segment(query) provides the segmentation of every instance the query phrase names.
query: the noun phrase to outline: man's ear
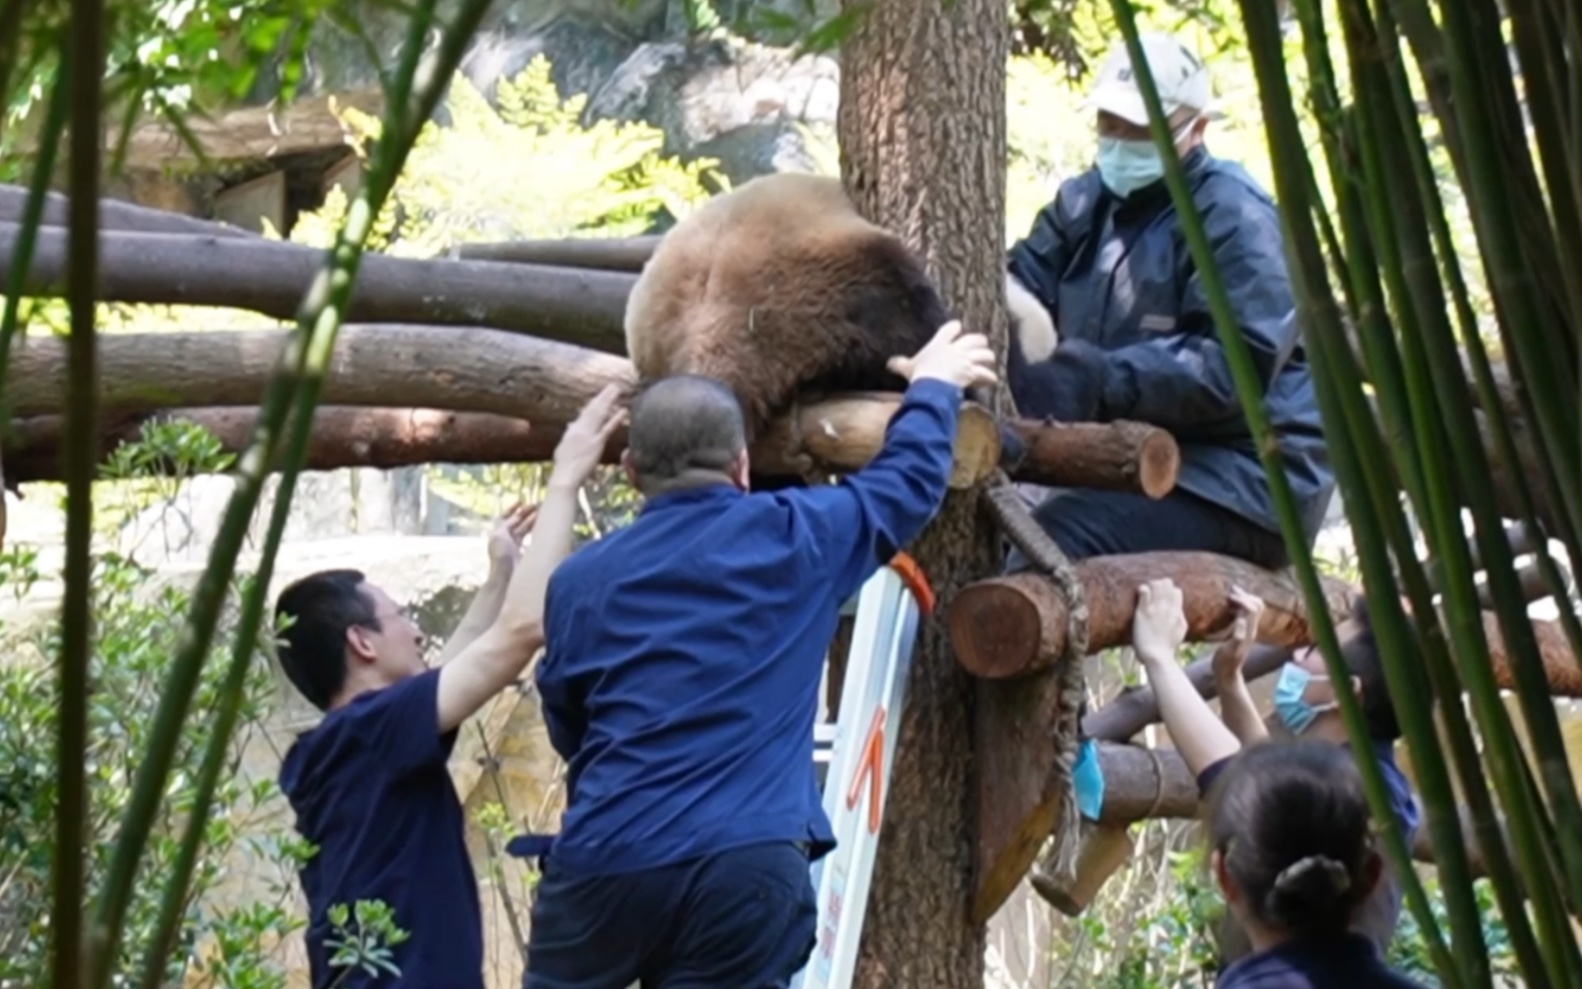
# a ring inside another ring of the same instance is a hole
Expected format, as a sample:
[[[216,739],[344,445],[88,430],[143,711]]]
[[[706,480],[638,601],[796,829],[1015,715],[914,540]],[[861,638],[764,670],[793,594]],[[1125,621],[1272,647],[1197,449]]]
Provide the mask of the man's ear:
[[[748,451],[744,448],[737,456],[733,462],[732,469],[732,479],[743,492],[750,492],[750,459]]]
[[[347,628],[346,639],[348,654],[352,659],[365,663],[373,663],[377,657],[377,653],[370,636],[369,630],[361,626],[353,625]]]
[[[635,489],[641,490],[638,473],[629,448],[628,449],[622,451],[620,463],[628,483]]]

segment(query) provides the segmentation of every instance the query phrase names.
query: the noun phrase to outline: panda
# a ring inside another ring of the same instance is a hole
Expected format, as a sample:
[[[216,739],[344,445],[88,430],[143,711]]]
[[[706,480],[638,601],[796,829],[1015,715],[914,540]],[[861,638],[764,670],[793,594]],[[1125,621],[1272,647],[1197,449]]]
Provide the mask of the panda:
[[[892,356],[914,354],[952,317],[920,259],[894,234],[859,215],[838,179],[803,173],[776,173],[755,178],[707,202],[664,235],[630,293],[624,323],[627,351],[642,382],[680,373],[709,376],[730,386],[741,404],[750,441],[801,395],[853,391],[903,391],[907,382],[885,366]],[[1009,276],[1017,371],[1054,349],[1054,324],[1036,299]],[[1021,446],[1004,430],[1009,457],[1018,457]]]

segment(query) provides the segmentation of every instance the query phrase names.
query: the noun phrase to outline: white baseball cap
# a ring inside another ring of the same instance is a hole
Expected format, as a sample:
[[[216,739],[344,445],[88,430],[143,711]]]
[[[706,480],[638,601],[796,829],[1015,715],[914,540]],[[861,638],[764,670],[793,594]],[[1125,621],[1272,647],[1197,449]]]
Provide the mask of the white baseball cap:
[[[1167,117],[1183,107],[1190,107],[1213,117],[1219,114],[1211,112],[1212,91],[1208,69],[1196,54],[1171,35],[1162,33],[1148,33],[1140,36],[1139,40],[1155,82],[1163,111]],[[1148,126],[1147,106],[1132,67],[1128,49],[1123,38],[1112,47],[1098,73],[1096,82],[1087,100],[1088,108],[1107,112],[1139,126]]]

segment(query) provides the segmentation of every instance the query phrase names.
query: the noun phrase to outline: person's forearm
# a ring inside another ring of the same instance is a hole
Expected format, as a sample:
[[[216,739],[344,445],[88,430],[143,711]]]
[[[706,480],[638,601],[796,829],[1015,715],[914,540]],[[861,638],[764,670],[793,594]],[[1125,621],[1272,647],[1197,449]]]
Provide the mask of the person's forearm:
[[[511,560],[497,559],[492,561],[489,572],[484,582],[475,593],[469,607],[455,630],[447,641],[436,665],[442,665],[452,659],[487,630],[493,624],[503,605],[515,569]]]
[[[552,474],[538,512],[530,540],[515,568],[497,622],[511,630],[527,624],[541,632],[548,581],[553,572],[571,551],[580,484],[577,479]]]
[[[1239,751],[1240,745],[1236,737],[1219,719],[1193,686],[1189,677],[1173,655],[1157,656],[1138,649],[1139,659],[1143,662],[1157,698],[1162,719],[1176,747],[1194,776],[1212,764]]]
[[[1221,717],[1227,727],[1244,747],[1266,739],[1267,729],[1251,696],[1244,678],[1239,671],[1235,675],[1214,677],[1221,706]]]

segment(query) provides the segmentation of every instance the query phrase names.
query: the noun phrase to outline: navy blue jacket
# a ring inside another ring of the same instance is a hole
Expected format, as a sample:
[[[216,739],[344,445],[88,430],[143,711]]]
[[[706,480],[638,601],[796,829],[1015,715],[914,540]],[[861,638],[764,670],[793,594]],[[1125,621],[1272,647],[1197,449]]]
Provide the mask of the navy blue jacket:
[[[961,390],[942,381],[924,380],[912,385],[888,428],[884,447],[872,462],[837,485],[746,494],[724,483],[652,497],[632,525],[581,548],[556,569],[546,592],[546,651],[536,678],[551,743],[567,762],[568,807],[546,863],[566,873],[588,876],[642,871],[745,845],[774,841],[807,841],[815,859],[835,847],[813,768],[813,730],[823,666],[843,602],[919,533],[937,511],[947,489]]]
[[[1182,454],[1179,487],[1278,533],[1269,487],[1214,327],[1207,300],[1166,185],[1161,181],[1121,201],[1104,187],[1095,169],[1064,182],[1052,203],[1039,212],[1029,235],[1011,248],[1008,269],[1052,313],[1061,342],[1052,360],[1028,368],[1017,347],[1011,347],[1010,382],[1021,414],[1067,421],[1139,420],[1165,428],[1177,438]],[[1282,438],[1283,462],[1310,538],[1316,534],[1334,487],[1310,372],[1300,340],[1278,213],[1273,201],[1239,165],[1216,159],[1198,146],[1182,162],[1237,318],[1259,373],[1271,422]]]

